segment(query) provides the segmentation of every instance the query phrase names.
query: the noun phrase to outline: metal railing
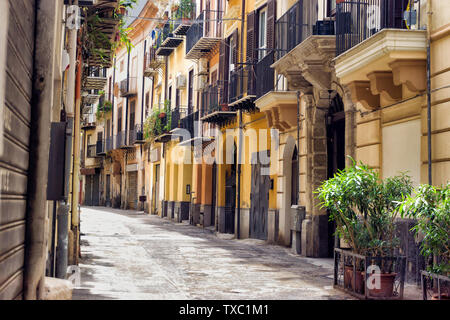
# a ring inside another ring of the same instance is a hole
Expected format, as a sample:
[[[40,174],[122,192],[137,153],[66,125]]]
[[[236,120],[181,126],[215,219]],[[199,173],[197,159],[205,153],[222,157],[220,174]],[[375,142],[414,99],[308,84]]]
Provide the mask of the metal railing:
[[[196,5],[195,7],[195,2],[192,1],[191,4],[192,4],[192,8],[191,12],[183,12],[182,8],[180,7],[174,12],[172,14],[172,18],[174,21],[174,31],[179,25],[183,24],[186,25],[191,24],[192,21],[195,17],[195,11]]]
[[[105,151],[108,152],[112,150],[114,146],[113,143],[113,136],[110,136],[105,138]]]
[[[198,116],[199,112],[197,110],[196,112],[188,114],[182,118],[181,119],[179,125],[179,127],[188,131],[189,131],[190,135],[193,138],[195,136],[194,125],[195,121],[198,120]]]
[[[101,77],[106,78],[107,76],[107,68],[103,68],[96,66],[88,66],[90,67],[86,67],[87,75],[89,77]]]
[[[257,98],[261,97],[268,92],[274,90],[274,69],[270,67],[274,61],[274,52],[270,52],[256,64],[255,68],[255,72],[257,81],[254,81],[255,85],[254,92]]]
[[[215,10],[203,10],[195,20],[190,28],[186,34],[186,53],[188,53],[200,39],[204,37],[215,38],[220,38],[222,35],[222,31],[219,23],[217,22],[221,21],[223,12]]]
[[[130,77],[127,79],[125,79],[120,82],[120,90],[121,96],[133,95],[137,94],[137,78],[135,77]]]
[[[156,52],[157,48],[151,47],[147,53],[146,51],[144,62],[144,71],[150,69],[156,69],[161,66],[161,65],[164,61],[164,60],[161,56],[157,55],[156,56]]]
[[[96,146],[97,148],[96,144],[92,144],[87,146],[87,150],[86,154],[87,158],[94,158],[96,155]]]
[[[336,9],[336,56],[341,54],[382,30],[387,28],[402,29],[421,29],[420,21],[421,5],[421,0],[349,0],[337,4]]]
[[[202,117],[209,114],[220,110],[219,99],[219,89],[217,85],[214,86],[210,85],[205,88],[201,94],[202,96],[201,111],[201,115]]]
[[[251,77],[255,78],[253,74],[253,69],[250,65],[250,67],[239,67],[230,73],[230,76],[228,84],[229,89],[228,91],[229,97],[228,102],[231,103],[236,101],[242,98],[245,93],[252,94],[251,85],[247,77]]]
[[[105,153],[105,147],[104,140],[100,140],[96,142],[96,153],[97,155]]]
[[[133,129],[132,128],[129,132],[129,145],[133,145],[138,141],[143,141],[144,139],[143,128],[142,124],[136,124]]]
[[[276,21],[276,45],[277,51],[276,60],[278,60],[304,40],[313,34],[313,29],[318,19],[317,8],[317,0],[312,0],[308,1],[300,0],[292,6],[287,12]]]
[[[126,131],[121,131],[117,133],[115,141],[115,149],[118,149],[125,146],[126,144]]]

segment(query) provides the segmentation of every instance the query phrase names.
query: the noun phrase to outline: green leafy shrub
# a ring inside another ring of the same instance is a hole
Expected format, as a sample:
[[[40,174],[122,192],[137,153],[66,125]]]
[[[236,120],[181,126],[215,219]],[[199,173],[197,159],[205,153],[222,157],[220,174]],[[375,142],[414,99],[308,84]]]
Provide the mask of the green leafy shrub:
[[[421,249],[421,253],[424,257],[429,259],[435,257],[436,259],[427,267],[428,271],[438,274],[449,276],[450,272],[450,181],[444,186],[438,187],[427,185],[422,185],[416,188],[415,192],[404,200],[399,207],[399,211],[402,217],[407,217],[417,219],[417,223],[412,229],[418,238],[424,237],[420,245]]]
[[[381,180],[377,171],[361,163],[358,166],[354,160],[353,165],[337,172],[334,177],[324,182],[316,191],[321,202],[321,207],[329,209],[330,219],[336,222],[336,234],[351,246],[354,252],[362,255],[377,256],[393,256],[394,249],[399,246],[399,240],[395,235],[395,226],[394,222],[397,215],[397,209],[400,201],[412,192],[412,185],[411,178],[405,173]]]

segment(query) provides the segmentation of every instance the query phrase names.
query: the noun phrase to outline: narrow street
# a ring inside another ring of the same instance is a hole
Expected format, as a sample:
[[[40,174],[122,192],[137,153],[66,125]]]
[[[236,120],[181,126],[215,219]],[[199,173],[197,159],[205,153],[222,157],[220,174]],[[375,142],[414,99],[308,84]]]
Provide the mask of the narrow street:
[[[228,235],[215,235],[209,231],[183,223],[176,223],[154,216],[145,215],[141,212],[120,210],[101,207],[83,207],[81,213],[81,287],[74,290],[73,299],[279,299],[348,299],[348,296],[332,288],[332,259],[314,259],[303,258],[290,253],[289,249],[266,244],[262,241],[250,239],[242,240],[230,240]]]

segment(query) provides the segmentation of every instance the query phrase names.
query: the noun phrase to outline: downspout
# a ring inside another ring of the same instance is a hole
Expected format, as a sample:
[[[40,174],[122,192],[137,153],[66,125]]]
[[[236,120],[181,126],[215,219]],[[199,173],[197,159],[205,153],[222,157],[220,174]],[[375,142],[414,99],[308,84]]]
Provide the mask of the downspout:
[[[24,290],[23,296],[25,300],[42,299],[44,292],[47,235],[46,230],[46,198],[50,141],[50,116],[53,103],[53,74],[55,30],[56,5],[50,0],[41,0],[36,7],[35,16],[36,21],[34,38],[35,42],[33,76],[32,81],[33,85],[31,105],[31,116],[29,162],[27,190],[26,219],[24,270],[23,286]]]
[[[75,88],[75,110],[74,133],[73,160],[72,189],[72,200],[71,204],[72,214],[71,218],[72,228],[72,238],[73,251],[68,251],[74,255],[69,258],[69,264],[78,265],[78,256],[79,250],[78,246],[79,230],[79,215],[78,208],[79,192],[80,152],[80,139],[81,97],[81,84],[82,64],[83,64],[81,52],[81,47],[78,47],[78,53],[77,70]]]
[[[238,159],[237,170],[238,177],[237,210],[237,231],[236,235],[237,239],[240,239],[240,212],[241,206],[240,208],[241,196],[241,160],[242,156],[241,152],[242,148],[242,131],[243,127],[242,122],[242,108],[239,111],[239,132],[238,155]],[[244,42],[244,33],[245,29],[244,27],[246,3],[245,0],[242,0],[241,21],[241,36],[240,61],[242,66],[244,62],[243,54]]]
[[[431,42],[432,20],[432,7],[431,0],[428,0],[427,3],[427,129],[428,163],[428,184],[432,185],[432,138],[431,105]]]
[[[299,176],[295,178],[297,179],[300,179],[300,163],[299,159],[300,149],[300,91],[297,91],[297,153],[296,158],[298,169],[298,174]],[[300,199],[299,194],[296,195],[297,199],[297,205],[300,205]],[[300,187],[300,183],[299,181],[299,185]],[[298,192],[300,191],[299,189]]]
[[[142,129],[143,123],[144,105],[144,101],[145,93],[144,95],[145,89],[145,76],[143,73],[142,80],[142,87],[141,104],[141,131]],[[146,54],[146,46],[147,40],[145,40],[144,43],[144,62],[145,64]],[[142,147],[141,149],[141,154],[142,152]]]

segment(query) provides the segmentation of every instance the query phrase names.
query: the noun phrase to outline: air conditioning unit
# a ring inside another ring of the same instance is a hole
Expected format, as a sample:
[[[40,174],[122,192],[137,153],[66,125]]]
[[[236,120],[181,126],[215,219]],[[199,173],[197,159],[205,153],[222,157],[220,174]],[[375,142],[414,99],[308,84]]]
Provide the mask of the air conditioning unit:
[[[176,88],[178,89],[187,87],[186,86],[186,76],[184,75],[178,75],[176,78]]]

